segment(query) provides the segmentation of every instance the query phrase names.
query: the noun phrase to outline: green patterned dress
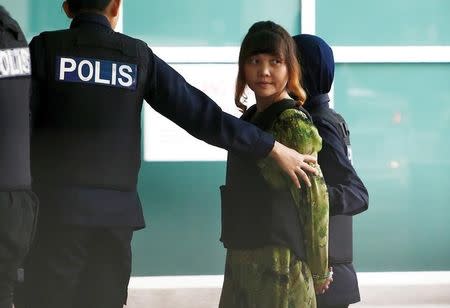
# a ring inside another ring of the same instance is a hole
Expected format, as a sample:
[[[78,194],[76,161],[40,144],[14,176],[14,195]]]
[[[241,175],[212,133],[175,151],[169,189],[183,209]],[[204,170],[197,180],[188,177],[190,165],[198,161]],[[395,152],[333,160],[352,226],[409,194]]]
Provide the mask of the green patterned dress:
[[[319,176],[310,176],[311,188],[303,183],[301,191],[295,187],[291,180],[276,164],[271,158],[265,158],[258,163],[264,178],[275,188],[288,187],[299,209],[300,219],[304,228],[306,255],[307,260],[304,262],[295,257],[289,248],[268,246],[259,249],[247,250],[227,249],[226,266],[222,291],[219,308],[305,308],[316,307],[314,284],[321,285],[328,275],[328,195],[322,174],[318,166]],[[316,129],[301,111],[294,109],[286,109],[277,119],[269,130],[279,142],[304,154],[311,154],[316,156],[321,147],[321,139]]]

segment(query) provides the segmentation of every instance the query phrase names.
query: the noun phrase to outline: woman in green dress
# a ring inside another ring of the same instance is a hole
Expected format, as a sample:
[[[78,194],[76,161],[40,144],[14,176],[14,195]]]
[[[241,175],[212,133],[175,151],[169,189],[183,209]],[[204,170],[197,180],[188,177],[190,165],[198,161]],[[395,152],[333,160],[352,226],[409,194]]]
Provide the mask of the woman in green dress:
[[[222,205],[222,229],[221,240],[227,249],[224,280],[219,308],[305,308],[316,307],[315,293],[324,293],[332,279],[327,260],[328,248],[328,195],[320,168],[316,166],[316,175],[310,176],[311,186],[304,185],[299,190],[270,158],[257,161],[231,153],[228,154],[226,184],[221,187]],[[273,134],[276,140],[302,153],[316,155],[321,148],[321,139],[307,114],[301,106],[307,97],[299,82],[300,68],[296,58],[295,45],[287,31],[271,21],[256,22],[249,30],[241,45],[235,98],[236,104],[243,112],[242,118]],[[244,93],[246,86],[254,92],[256,104],[249,108],[245,104],[246,97]]]

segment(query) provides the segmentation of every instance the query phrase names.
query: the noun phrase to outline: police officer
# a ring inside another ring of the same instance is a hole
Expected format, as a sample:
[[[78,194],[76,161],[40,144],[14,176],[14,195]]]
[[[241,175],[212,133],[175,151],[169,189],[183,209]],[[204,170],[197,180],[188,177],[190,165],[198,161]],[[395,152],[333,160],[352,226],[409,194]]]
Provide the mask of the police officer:
[[[358,302],[360,298],[356,273],[353,265],[352,242],[352,216],[367,210],[368,206],[368,192],[352,166],[349,133],[347,125],[342,117],[329,107],[329,99],[328,95],[333,81],[335,65],[332,50],[325,41],[316,36],[303,34],[293,37],[297,45],[299,53],[299,60],[302,65],[304,86],[308,94],[308,98],[304,105],[310,114],[322,138],[322,148],[318,156],[318,161],[322,169],[328,190],[330,207],[329,254],[329,263],[333,270],[333,282],[326,293],[317,296],[318,308],[336,308],[347,307],[352,303]]]
[[[26,40],[18,24],[0,4],[0,308],[12,308],[13,287],[17,277],[18,269],[29,248],[32,237],[37,206],[37,199],[31,191],[29,132],[29,103],[30,71],[30,56]]]
[[[315,160],[311,157],[302,155],[275,142],[272,136],[225,113],[203,93],[190,85],[175,71],[155,55],[144,42],[112,31],[117,23],[120,0],[67,0],[62,4],[67,16],[73,19],[70,29],[43,33],[34,38],[30,44],[32,67],[32,112],[33,118],[32,163],[33,186],[41,200],[41,211],[35,242],[25,265],[26,278],[23,291],[17,298],[17,307],[48,308],[80,307],[110,308],[121,307],[126,303],[128,282],[131,270],[131,242],[133,231],[144,227],[144,220],[136,186],[140,162],[140,121],[143,98],[156,110],[196,137],[209,143],[256,159],[271,155],[298,185],[297,174],[308,181],[305,171],[314,171],[306,162]]]

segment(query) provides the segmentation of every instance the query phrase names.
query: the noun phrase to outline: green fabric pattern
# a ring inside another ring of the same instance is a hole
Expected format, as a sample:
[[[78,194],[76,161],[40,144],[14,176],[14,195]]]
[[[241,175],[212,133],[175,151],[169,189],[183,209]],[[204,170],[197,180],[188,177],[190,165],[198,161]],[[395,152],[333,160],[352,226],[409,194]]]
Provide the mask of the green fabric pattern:
[[[295,257],[288,248],[268,246],[260,249],[248,250],[227,250],[226,266],[222,291],[219,308],[316,308],[315,296],[313,283],[309,269],[307,265]]]
[[[227,250],[226,265],[223,287],[219,307],[224,308],[312,308],[316,307],[314,284],[321,285],[328,276],[328,213],[329,209],[327,189],[319,166],[315,166],[319,173],[317,176],[311,175],[310,179],[312,187],[303,186],[300,190],[295,187],[291,180],[278,166],[272,159],[266,158],[257,163],[264,178],[271,186],[277,189],[288,187],[299,209],[300,217],[304,230],[306,253],[307,258],[306,262],[299,260],[288,248],[271,246],[253,250],[235,250],[231,249]],[[270,130],[277,141],[304,154],[316,155],[321,148],[321,138],[313,125],[302,111],[294,109],[286,109],[277,119]]]

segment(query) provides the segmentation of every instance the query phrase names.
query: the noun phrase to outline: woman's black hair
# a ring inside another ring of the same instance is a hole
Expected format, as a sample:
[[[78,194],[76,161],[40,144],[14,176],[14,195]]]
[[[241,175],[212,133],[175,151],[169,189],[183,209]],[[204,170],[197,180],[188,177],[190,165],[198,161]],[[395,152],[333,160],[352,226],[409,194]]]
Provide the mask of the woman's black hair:
[[[283,55],[287,54],[287,50],[282,50],[286,45],[283,41],[289,34],[279,25],[271,21],[261,21],[253,24],[250,28],[241,45],[240,60],[244,60],[253,55],[263,53],[278,55]]]
[[[253,24],[249,29],[241,44],[238,63],[238,73],[235,94],[235,103],[240,110],[245,111],[247,107],[241,101],[241,97],[243,97],[246,85],[245,69],[244,68],[246,61],[251,57],[258,54],[269,54],[278,56],[284,61],[288,69],[288,80],[287,89],[295,98],[299,105],[303,104],[306,98],[305,92],[301,85],[301,73],[296,53],[296,45],[288,32],[281,26],[271,21],[260,21]]]

